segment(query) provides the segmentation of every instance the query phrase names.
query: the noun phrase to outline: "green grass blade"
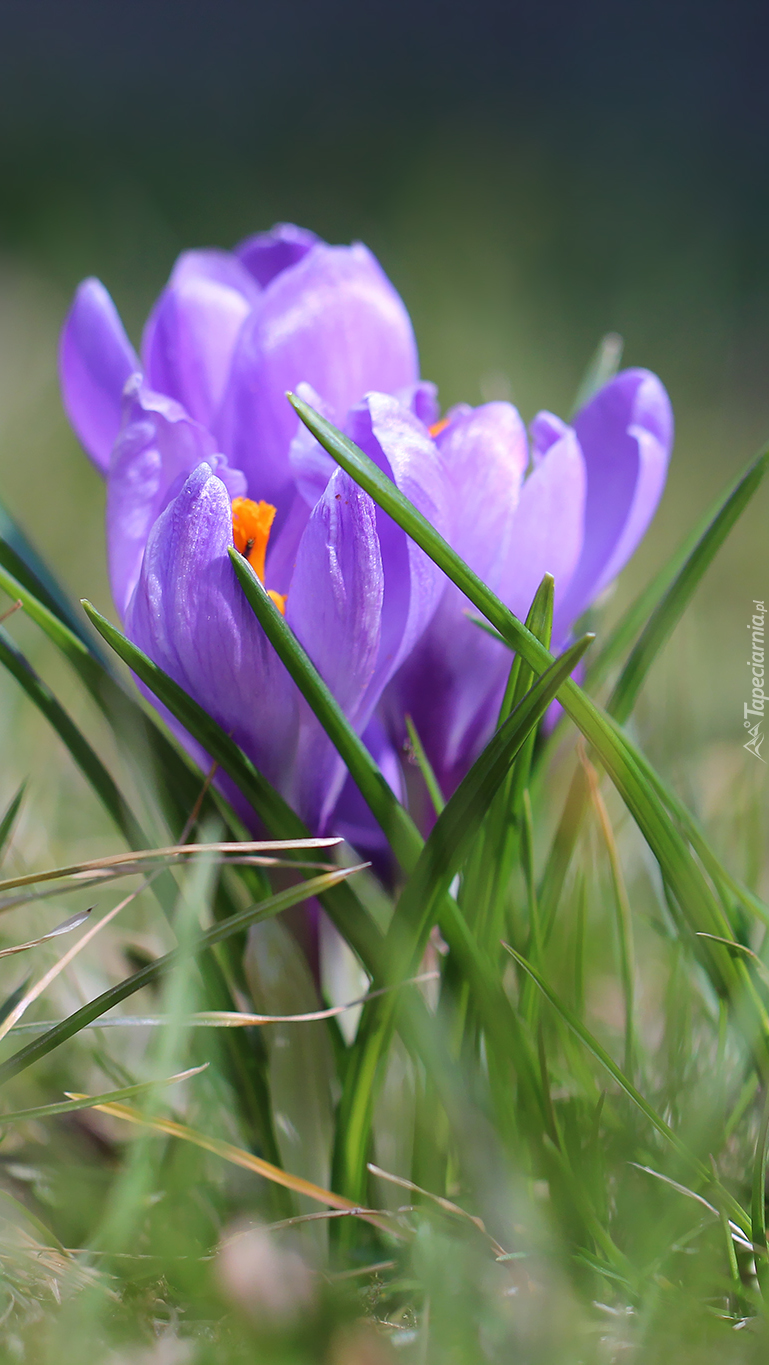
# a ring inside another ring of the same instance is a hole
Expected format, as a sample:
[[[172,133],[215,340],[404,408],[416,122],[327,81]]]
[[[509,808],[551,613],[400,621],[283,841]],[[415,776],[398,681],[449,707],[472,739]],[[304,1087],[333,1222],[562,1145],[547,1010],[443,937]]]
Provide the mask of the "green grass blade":
[[[629,1098],[654,1128],[707,1186],[716,1184],[712,1171],[690,1149],[636,1088],[631,1081],[582,1022],[560,998],[533,964],[506,943],[506,949],[522,970],[532,978],[544,996],[571,1030]],[[749,1221],[745,1212],[732,1196],[722,1189],[728,1200],[730,1214],[744,1231],[749,1234]]]
[[[158,981],[181,962],[199,956],[260,920],[276,915],[315,896],[320,896],[359,869],[352,868],[335,870],[289,888],[253,905],[208,929],[183,952],[179,949],[171,951],[109,989],[15,1054],[0,1065],[0,1085],[75,1035],[84,1027],[139,990]],[[226,1030],[229,1035],[240,1030]]]
[[[109,645],[234,781],[274,837],[282,839],[301,839],[309,837],[308,829],[276,790],[269,784],[235,743],[188,694],[89,604],[84,603],[85,609],[96,628]],[[372,919],[349,887],[337,886],[324,897],[324,904],[337,927],[360,958],[369,974],[373,976],[378,967],[381,950],[381,936]]]
[[[570,677],[559,689],[558,700],[595,750],[658,861],[666,881],[695,931],[703,929],[732,937],[722,909],[700,867],[645,772],[634,745],[615,722],[599,709]],[[399,491],[391,480],[352,442],[304,402],[290,394],[290,401],[306,426],[330,454],[411,537],[448,576],[538,674],[552,664],[552,655],[469,568],[414,506]],[[724,948],[707,955],[705,961],[718,990],[727,993],[736,1009],[748,1008],[743,1020],[754,1049],[757,1064],[769,1075],[769,1016],[753,990],[743,964],[733,962]]]
[[[405,719],[409,740],[414,757],[423,777],[436,816],[440,815],[446,803],[434,772],[423,746],[411,716],[406,714]]]
[[[411,871],[422,847],[422,839],[411,818],[399,802],[365,745],[350,724],[336,700],[246,559],[233,548],[230,558],[247,600],[269,640],[344,761],[353,779],[383,831],[396,857],[406,872]]]
[[[37,675],[8,634],[0,626],[0,662],[6,666],[56,731],[131,847],[140,849],[148,846],[147,838],[116,783],[88,741],[46,685]],[[242,1104],[247,1111],[251,1131],[258,1146],[275,1156],[276,1150],[269,1129],[264,1127],[264,1117],[269,1115],[264,1079],[260,1069],[260,1060],[245,1038],[227,1039],[224,1045],[229,1064],[237,1076],[236,1089]],[[100,680],[118,696],[117,686],[96,660],[87,655],[83,644],[45,608],[40,608],[57,643],[66,647],[83,664],[88,678],[99,688]],[[228,1008],[232,1002],[232,997],[218,962],[211,961],[204,964],[207,1001],[211,1008]],[[167,917],[173,921],[177,885],[169,871],[152,881],[152,889]],[[199,793],[199,783],[189,771],[191,790],[187,812]],[[172,746],[164,741],[172,755]]]
[[[684,572],[688,563],[702,542],[729,506],[733,497],[757,474],[759,483],[765,471],[767,452],[764,451],[743,470],[724,493],[720,493],[679,547],[626,611],[597,650],[586,670],[585,687],[591,690],[597,687],[626,652],[671,590],[671,586]]]
[[[646,676],[655,659],[676,626],[707,569],[732,529],[750,503],[769,467],[769,448],[756,460],[734,489],[726,498],[687,558],[648,620],[624,667],[607,705],[607,710],[622,725],[631,713]]]
[[[518,1062],[526,1066],[516,1018],[499,982],[499,975],[480,953],[455,902],[447,894],[450,883],[463,864],[516,753],[545,712],[562,681],[573,669],[593,637],[585,637],[564,654],[534,685],[496,733],[442,811],[398,900],[385,941],[386,976],[383,984],[393,985],[407,978],[418,961],[431,928],[440,914],[441,930],[468,970],[478,1012],[489,1040],[502,1055],[516,1053]],[[359,1026],[355,1054],[349,1065],[339,1113],[335,1176],[349,1197],[356,1199],[363,1195],[370,1129],[379,1068],[395,1027],[398,1004],[392,995],[380,997],[366,1006]]]
[[[10,839],[23,798],[27,783],[23,781],[0,820],[0,857],[2,856]]]
[[[0,627],[0,662],[19,683],[30,699],[55,730],[128,843],[134,847],[147,847],[147,841],[136,818],[125,800],[111,775],[91,745],[48,687],[35,671],[4,628]]]
[[[624,346],[623,338],[615,332],[610,332],[602,338],[589,364],[578,389],[572,411],[572,416],[577,412],[607,383],[617,374],[621,363]]]
[[[751,1237],[754,1245],[763,1249],[767,1247],[766,1228],[766,1182],[767,1164],[769,1157],[769,1089],[765,1097],[760,1126],[756,1141],[756,1149],[753,1170],[751,1208]]]
[[[0,501],[0,566],[17,579],[31,594],[37,598],[80,639],[84,646],[106,667],[106,659],[89,636],[72,603],[54,575],[31,544],[23,531],[4,505]]]
[[[86,1109],[99,1104],[109,1103],[132,1098],[152,1091],[159,1087],[164,1087],[187,1079],[203,1071],[205,1067],[199,1066],[168,1078],[141,1083],[110,1092],[80,1100],[70,1100],[8,1113],[0,1115],[0,1128],[14,1123],[53,1117]]]

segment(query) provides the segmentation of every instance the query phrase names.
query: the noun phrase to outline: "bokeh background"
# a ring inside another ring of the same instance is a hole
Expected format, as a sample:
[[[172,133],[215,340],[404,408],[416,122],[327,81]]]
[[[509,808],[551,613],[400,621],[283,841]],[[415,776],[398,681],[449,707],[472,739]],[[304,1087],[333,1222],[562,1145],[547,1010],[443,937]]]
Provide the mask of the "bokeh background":
[[[380,257],[412,312],[426,375],[438,381],[444,403],[511,396],[527,420],[542,406],[567,414],[582,372],[603,332],[617,329],[626,339],[626,362],[656,369],[670,390],[679,430],[669,488],[652,532],[607,608],[609,616],[642,584],[727,480],[769,436],[769,222],[767,64],[769,13],[757,0],[453,0],[0,0],[0,492],[76,597],[86,595],[109,611],[102,542],[103,490],[66,426],[57,396],[56,338],[72,289],[85,274],[99,274],[112,292],[134,338],[178,251],[195,243],[224,245],[282,218],[308,225],[333,242],[363,238]],[[695,798],[758,779],[760,766],[741,750],[745,628],[752,600],[769,594],[766,548],[768,497],[763,493],[735,533],[649,683],[638,719],[644,741],[665,771],[680,769]],[[83,838],[88,795],[77,776],[61,781],[51,738],[1,679],[2,801],[16,777],[32,771],[38,804],[68,837]],[[13,630],[35,651],[32,636],[23,624]]]

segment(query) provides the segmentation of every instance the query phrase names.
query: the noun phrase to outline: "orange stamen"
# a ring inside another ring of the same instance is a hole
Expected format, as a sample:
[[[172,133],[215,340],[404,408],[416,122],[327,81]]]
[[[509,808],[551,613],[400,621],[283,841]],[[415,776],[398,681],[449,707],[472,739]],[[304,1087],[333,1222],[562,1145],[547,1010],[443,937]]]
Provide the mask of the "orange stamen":
[[[450,418],[448,416],[439,420],[428,428],[429,433],[432,438],[437,437],[442,431],[446,429],[450,422]]]
[[[233,535],[235,548],[247,559],[262,582],[264,582],[266,552],[272,524],[276,514],[276,507],[264,501],[256,502],[244,497],[237,497],[232,501]]]
[[[282,615],[285,615],[285,611],[287,599],[287,594],[280,594],[272,590],[267,590],[267,595],[271,598]]]
[[[248,560],[260,580],[264,583],[266,553],[272,525],[276,514],[276,507],[264,501],[255,501],[242,497],[236,497],[232,502],[233,538],[235,549]],[[287,596],[268,589],[268,594],[279,610],[284,616]]]

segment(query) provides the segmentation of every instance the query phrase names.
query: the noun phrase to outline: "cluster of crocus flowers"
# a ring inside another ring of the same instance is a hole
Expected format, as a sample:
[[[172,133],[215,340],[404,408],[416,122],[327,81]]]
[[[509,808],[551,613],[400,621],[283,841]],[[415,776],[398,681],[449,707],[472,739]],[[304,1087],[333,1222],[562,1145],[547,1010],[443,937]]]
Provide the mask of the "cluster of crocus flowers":
[[[107,481],[107,538],[112,594],[128,635],[224,727],[315,831],[341,825],[344,767],[245,603],[227,552],[233,545],[247,558],[356,729],[395,781],[406,713],[411,716],[445,790],[455,786],[491,732],[509,664],[507,651],[468,620],[465,600],[418,548],[327,455],[298,421],[284,394],[291,388],[348,433],[519,616],[524,614],[545,571],[556,582],[556,643],[626,562],[646,530],[662,491],[672,440],[671,408],[661,383],[646,370],[626,370],[605,386],[568,426],[547,412],[533,420],[530,443],[516,409],[506,402],[455,408],[441,419],[434,386],[420,380],[413,329],[402,301],[366,247],[331,247],[306,231],[283,224],[227,251],[194,251],[181,256],[145,327],[140,359],[127,339],[114,305],[98,280],[81,284],[62,332],[61,371],[65,407],[81,442]]]

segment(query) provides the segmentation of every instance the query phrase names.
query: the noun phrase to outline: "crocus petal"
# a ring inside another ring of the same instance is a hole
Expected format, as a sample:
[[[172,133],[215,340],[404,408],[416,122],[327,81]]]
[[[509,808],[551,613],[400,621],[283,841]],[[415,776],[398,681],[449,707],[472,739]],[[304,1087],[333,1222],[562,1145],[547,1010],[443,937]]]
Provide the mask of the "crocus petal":
[[[337,466],[332,458],[316,439],[301,420],[289,448],[289,461],[296,485],[308,506],[312,508],[321,496]],[[333,422],[335,415],[330,406],[308,383],[303,382],[296,386],[297,395],[323,417]]]
[[[365,701],[378,654],[384,589],[384,577],[373,501],[341,469],[337,469],[314,509],[301,540],[288,596],[286,619],[354,727],[361,729],[368,717]],[[297,759],[299,808],[312,828],[322,828],[335,803],[344,777],[344,769],[332,745],[314,716],[309,712],[303,719]]]
[[[437,446],[429,437],[422,423],[388,394],[374,393],[350,412],[347,431],[353,441],[394,481],[396,485],[441,534],[449,538],[452,526],[450,500],[444,464]],[[429,557],[378,507],[376,521],[384,571],[384,592],[380,649],[370,689],[378,694],[399,667],[429,623],[445,585],[444,576]]]
[[[454,502],[454,548],[476,573],[492,586],[496,584],[507,553],[512,513],[517,504],[528,459],[526,432],[517,410],[507,402],[492,402],[473,410],[459,412],[437,438]]]
[[[123,617],[138,579],[145,547],[150,530],[168,500],[195,467],[205,460],[225,483],[230,498],[245,494],[245,481],[239,471],[228,469],[225,458],[216,454],[214,440],[204,426],[193,421],[179,404],[146,388],[138,376],[126,388],[124,425],[115,445],[108,478],[106,523],[111,586],[116,609]]]
[[[261,287],[265,287],[278,274],[299,262],[319,240],[314,232],[291,224],[281,223],[275,225],[270,231],[252,235],[235,247],[235,253],[248,271]]]
[[[583,547],[585,505],[587,478],[582,450],[573,429],[565,427],[562,435],[549,447],[524,484],[517,507],[511,519],[509,531],[509,546],[499,588],[503,600],[520,619],[525,617],[544,574],[549,573],[555,578],[555,611],[567,592]]]
[[[663,489],[673,440],[673,417],[667,393],[657,377],[644,369],[629,369],[616,376],[577,415],[573,424],[585,458],[587,473],[584,546],[567,595],[559,608],[562,625],[574,620],[621,569],[632,554],[652,519]]]
[[[148,538],[140,578],[128,611],[127,628],[130,638],[194,698],[237,741],[260,770],[291,799],[291,778],[298,731],[298,693],[260,628],[239,586],[227,553],[232,543],[231,499],[226,487],[205,462],[195,469],[155,523]]]
[[[471,604],[456,587],[444,581],[440,603],[424,634],[387,690],[382,704],[395,742],[404,737],[404,716],[410,713],[441,785],[449,793],[491,729],[510,662],[509,653],[466,618]],[[453,501],[453,548],[497,591],[507,567],[522,478],[527,462],[526,433],[517,411],[507,403],[490,403],[476,410],[460,409],[438,440]]]
[[[237,344],[230,383],[214,428],[221,447],[248,478],[250,497],[265,499],[278,507],[277,531],[291,477],[287,451],[297,430],[297,417],[284,395],[304,380],[314,387],[340,422],[350,407],[372,388],[391,393],[416,382],[418,376],[416,348],[410,321],[401,300],[372,255],[364,246],[332,247],[318,242],[295,264],[279,272],[266,287],[259,304],[243,327]]]
[[[144,331],[142,353],[148,384],[182,403],[193,418],[209,425],[218,408],[228,381],[233,353],[239,332],[261,292],[253,277],[237,257],[224,251],[202,250],[185,252],[177,261],[170,278],[151,313]]]
[[[127,337],[112,299],[99,280],[91,278],[80,283],[62,332],[59,355],[60,373],[64,406],[73,428],[92,461],[102,473],[106,472],[112,448],[121,425],[122,393],[128,378],[141,370],[141,364]]]
[[[440,415],[437,386],[430,381],[422,381],[398,392],[396,396],[403,406],[409,409],[428,429],[437,422]]]
[[[345,781],[328,827],[347,840],[359,853],[372,861],[378,874],[384,880],[388,880],[393,871],[392,853],[386,838],[352,779],[349,775]],[[362,735],[363,741],[398,800],[403,803],[406,798],[402,769],[394,748],[379,717],[375,712]]]

